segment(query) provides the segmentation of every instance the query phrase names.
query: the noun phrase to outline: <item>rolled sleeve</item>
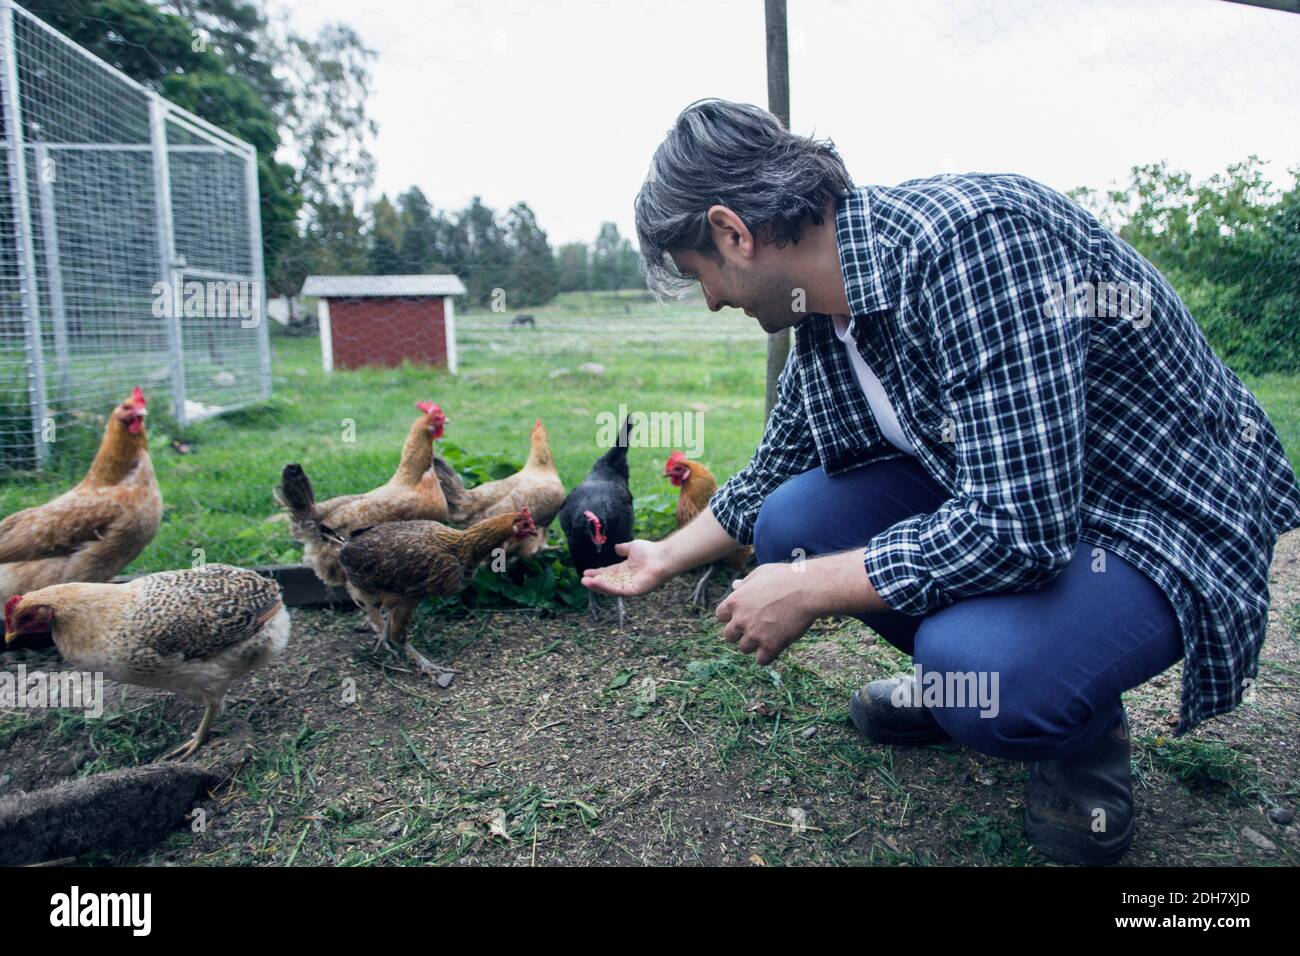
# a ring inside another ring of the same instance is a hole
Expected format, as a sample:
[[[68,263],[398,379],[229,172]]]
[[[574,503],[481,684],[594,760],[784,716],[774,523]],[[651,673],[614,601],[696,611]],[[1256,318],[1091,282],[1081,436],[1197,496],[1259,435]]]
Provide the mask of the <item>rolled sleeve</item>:
[[[805,414],[800,389],[797,358],[793,354],[779,377],[777,395],[764,435],[749,464],[726,481],[710,499],[710,509],[719,523],[734,540],[743,545],[751,544],[758,513],[766,497],[789,478],[815,467],[818,463],[817,451]]]
[[[889,607],[909,615],[927,614],[965,596],[1040,588],[1069,563],[1080,532],[1084,425],[1084,321],[1070,309],[1046,309],[1053,284],[1084,280],[1087,255],[1013,212],[989,212],[963,227],[926,274],[921,313],[933,336],[955,459],[958,491],[934,512],[897,523],[871,539],[864,553],[864,567],[873,587]]]

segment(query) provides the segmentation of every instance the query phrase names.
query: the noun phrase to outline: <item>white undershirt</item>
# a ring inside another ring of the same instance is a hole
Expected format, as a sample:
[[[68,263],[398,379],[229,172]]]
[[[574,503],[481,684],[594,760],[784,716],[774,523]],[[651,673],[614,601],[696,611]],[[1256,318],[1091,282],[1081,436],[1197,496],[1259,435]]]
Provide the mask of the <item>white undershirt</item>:
[[[914,448],[901,430],[896,413],[879,379],[862,356],[848,330],[849,316],[835,314],[832,318],[836,336],[844,345],[865,396],[885,439],[896,448],[910,455],[914,454]]]

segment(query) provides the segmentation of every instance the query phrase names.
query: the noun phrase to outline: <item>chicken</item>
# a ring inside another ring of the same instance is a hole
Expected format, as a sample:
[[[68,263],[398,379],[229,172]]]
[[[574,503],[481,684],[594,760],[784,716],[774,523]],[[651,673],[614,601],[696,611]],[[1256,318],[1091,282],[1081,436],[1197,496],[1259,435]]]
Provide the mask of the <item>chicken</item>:
[[[340,560],[347,576],[347,589],[357,603],[373,615],[382,615],[383,627],[376,649],[384,645],[391,650],[390,640],[401,646],[406,656],[424,674],[433,676],[446,669],[435,666],[408,642],[407,634],[412,613],[424,597],[455,595],[467,585],[480,564],[510,540],[523,540],[535,534],[536,528],[528,508],[481,520],[463,531],[434,521],[403,521],[382,524],[357,534],[341,549]]]
[[[634,518],[633,501],[628,485],[627,442],[629,422],[625,422],[615,445],[598,459],[585,479],[568,496],[560,512],[560,523],[567,540],[572,562],[580,576],[586,569],[609,566],[623,560],[615,552],[614,545],[632,540]],[[619,628],[623,625],[626,610],[620,596],[617,601]],[[588,591],[589,612],[595,614],[594,595]]]
[[[162,517],[162,499],[148,450],[145,427],[146,399],[139,386],[111,414],[97,453],[81,483],[46,504],[15,513],[0,521],[0,594],[3,598],[65,582],[107,582],[140,554],[156,535]]]
[[[682,451],[674,451],[666,462],[664,474],[680,491],[676,511],[676,522],[678,529],[682,528],[708,507],[709,501],[718,488],[718,483],[709,469],[700,462],[688,460]],[[722,561],[734,571],[741,571],[749,562],[753,553],[752,546],[740,546]],[[717,564],[710,564],[692,591],[691,604],[702,605],[707,591],[707,583]]]
[[[165,756],[174,760],[190,756],[203,742],[233,680],[268,663],[285,650],[291,627],[278,584],[252,571],[214,563],[200,568],[149,574],[121,584],[85,583],[58,584],[9,598],[4,607],[6,644],[22,635],[50,635],[62,656],[80,670],[103,673],[112,680],[135,685],[169,689],[206,708],[194,737]]]
[[[530,435],[530,454],[522,469],[506,478],[482,483],[470,489],[465,488],[459,475],[444,462],[434,462],[448,503],[450,521],[460,524],[469,524],[482,518],[500,515],[528,507],[537,530],[533,537],[508,545],[507,550],[522,557],[531,557],[545,545],[547,529],[558,513],[565,497],[565,491],[548,445],[548,434],[541,421],[537,419]]]
[[[326,586],[344,587],[346,576],[339,562],[339,552],[344,542],[356,531],[386,522],[406,520],[446,520],[447,503],[434,468],[433,442],[442,437],[447,420],[439,405],[425,401],[415,406],[423,413],[411,424],[395,474],[385,484],[367,493],[340,496],[318,503],[308,476],[299,464],[289,464],[283,469],[281,484],[275,491],[276,500],[290,512],[291,534],[304,545],[304,561]],[[372,616],[372,624],[378,632],[382,627],[382,622]]]

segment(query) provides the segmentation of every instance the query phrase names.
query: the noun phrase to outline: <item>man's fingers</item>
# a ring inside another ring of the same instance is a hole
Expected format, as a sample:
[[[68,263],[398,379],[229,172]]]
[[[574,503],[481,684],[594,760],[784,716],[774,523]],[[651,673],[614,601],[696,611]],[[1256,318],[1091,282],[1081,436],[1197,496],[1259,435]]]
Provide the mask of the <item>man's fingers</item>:
[[[723,633],[724,640],[730,643],[737,643],[743,636],[743,629],[738,621],[733,620],[724,628]]]
[[[626,556],[631,546],[632,542],[623,542],[615,544],[614,549],[617,555]]]
[[[733,613],[733,605],[729,597],[720,602],[715,610],[715,619],[720,622],[725,623],[731,620]]]
[[[738,649],[744,653],[751,653],[760,646],[759,639],[747,634],[743,636],[738,645]]]

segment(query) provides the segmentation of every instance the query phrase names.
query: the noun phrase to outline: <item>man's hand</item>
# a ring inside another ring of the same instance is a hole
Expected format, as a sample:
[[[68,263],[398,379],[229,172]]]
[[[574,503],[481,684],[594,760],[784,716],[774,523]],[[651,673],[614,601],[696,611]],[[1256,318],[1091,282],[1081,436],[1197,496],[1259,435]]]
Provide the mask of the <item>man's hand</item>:
[[[807,599],[809,578],[806,570],[799,570],[792,564],[765,564],[733,584],[734,591],[719,604],[714,615],[724,625],[724,638],[746,653],[757,652],[757,662],[762,665],[770,664],[792,643],[802,637],[817,616],[816,610]]]
[[[717,521],[710,510],[706,509],[685,526],[662,541],[636,540],[615,545],[615,553],[626,558],[623,562],[603,568],[585,570],[582,581],[584,586],[600,593],[621,596],[628,596],[644,594],[671,578],[690,569],[719,559],[733,551],[737,546]]]
[[[638,539],[630,542],[615,544],[615,553],[626,558],[623,562],[605,567],[585,570],[581,583],[589,589],[601,593],[620,596],[630,596],[643,594],[653,589],[674,575],[666,559],[663,542]]]

